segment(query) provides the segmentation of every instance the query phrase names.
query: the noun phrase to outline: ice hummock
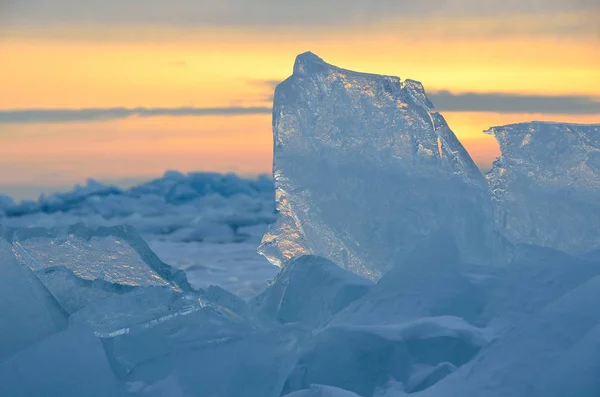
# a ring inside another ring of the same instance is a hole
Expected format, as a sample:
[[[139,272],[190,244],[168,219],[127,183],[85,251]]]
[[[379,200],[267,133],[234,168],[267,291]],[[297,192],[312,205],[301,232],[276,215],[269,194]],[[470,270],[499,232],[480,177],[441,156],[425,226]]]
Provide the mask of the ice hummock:
[[[43,297],[41,304],[53,307],[73,324],[85,326],[93,330],[98,337],[113,338],[120,335],[142,332],[180,316],[197,317],[199,313],[221,313],[216,315],[235,322],[236,314],[213,301],[204,291],[193,289],[187,281],[185,273],[162,262],[148,247],[132,228],[126,226],[92,229],[79,224],[66,228],[2,229],[2,265],[8,270],[5,274],[9,275],[17,271],[20,277],[8,280],[12,286],[23,280],[33,284],[34,288],[21,288],[35,293],[37,288]],[[47,317],[53,314],[50,309],[45,309]],[[35,319],[41,321],[45,316],[38,315]],[[220,338],[226,335],[219,334],[210,338]],[[215,324],[217,319],[207,320]],[[40,325],[34,329],[43,330]]]
[[[15,205],[14,200],[10,197],[6,195],[0,194],[0,214],[3,214],[6,208],[9,208]]]
[[[461,254],[467,262],[493,262],[494,239],[491,224],[492,209],[486,182],[465,150],[427,97],[421,83],[415,81],[349,71],[328,64],[310,52],[297,56],[292,76],[277,86],[275,91],[273,117],[274,151],[273,171],[279,215],[276,222],[264,236],[259,251],[273,263],[281,265],[295,257],[310,254],[321,256],[346,269],[375,280],[399,261],[428,234],[443,227],[455,235]]]
[[[557,249],[574,254],[581,254],[600,248],[600,193],[600,124],[590,125],[548,122],[529,122],[489,128],[488,133],[494,135],[500,146],[502,154],[494,163],[493,168],[487,176],[493,196],[496,226],[511,242],[538,245]]]
[[[304,349],[294,369],[285,383],[284,392],[308,388],[312,383],[339,387],[365,397],[376,396],[379,389],[388,389],[390,383],[400,384],[402,390],[415,392],[433,385],[467,362],[492,339],[493,332],[473,325],[483,307],[482,298],[477,290],[462,273],[460,255],[451,234],[444,230],[434,233],[419,244],[406,260],[387,273],[366,293],[337,313],[324,325],[313,331],[313,339]],[[309,290],[314,283],[307,280],[303,289]],[[298,262],[294,259],[285,266],[282,273],[286,272],[287,267]]]
[[[91,178],[89,178],[84,186],[76,185],[72,191],[67,193],[57,193],[46,196],[42,194],[37,202],[31,201],[27,201],[17,204],[13,203],[2,208],[2,204],[0,202],[0,210],[10,216],[22,216],[31,213],[38,212],[49,213],[64,212],[77,207],[91,200],[96,200],[113,196],[117,196],[123,194],[122,190],[114,186],[105,185]]]
[[[436,366],[455,368],[465,364],[489,341],[485,332],[456,317],[444,316],[438,317],[422,318],[393,325],[332,325],[316,332],[312,340],[306,347],[286,381],[282,394],[309,388],[311,384],[321,384],[336,387],[356,393],[361,396],[370,397],[376,395],[378,389],[384,389],[391,379],[418,388],[431,374],[430,381],[435,377],[435,371],[441,380],[443,371]],[[424,371],[428,373],[420,378]]]
[[[1,369],[11,376],[13,368],[21,368],[29,359],[41,360],[44,355],[59,349],[65,349],[74,354],[75,366],[80,364],[87,368],[110,366],[111,375],[104,379],[117,385],[114,393],[123,391],[124,383],[137,380],[140,372],[149,371],[153,375],[147,381],[154,383],[178,367],[179,360],[171,358],[194,352],[195,361],[201,359],[203,350],[218,350],[221,345],[241,343],[261,325],[246,310],[245,303],[225,291],[213,288],[208,291],[192,289],[183,272],[175,270],[156,257],[134,230],[128,227],[90,229],[80,224],[68,228],[44,229],[0,229],[0,267],[3,271],[0,294],[0,313],[8,326],[0,326],[0,357]],[[67,380],[70,376],[56,375],[57,379],[41,374],[23,374],[0,388],[10,395],[39,395],[45,389],[66,396],[82,394],[94,395],[83,382]],[[64,346],[68,337],[72,334],[73,348],[82,350],[79,354]],[[68,362],[56,361],[58,368],[72,368]],[[104,373],[89,382],[103,382]],[[28,387],[27,382],[39,382],[37,386]],[[99,346],[103,350],[99,357],[96,351]]]
[[[578,363],[572,352],[588,349],[597,352],[599,342],[597,328],[600,323],[600,307],[597,303],[600,298],[600,277],[596,276],[576,287],[531,315],[521,323],[517,323],[502,337],[482,350],[477,358],[422,393],[418,397],[452,397],[456,396],[491,397],[546,397],[547,384],[550,379],[555,386],[563,387],[570,384],[576,390],[579,385],[584,393],[573,393],[573,388],[566,395],[593,397],[588,391],[598,390],[598,375],[593,373],[593,369],[598,367],[598,357],[591,360],[586,356],[581,357],[586,361]],[[564,359],[579,366],[581,385],[573,384],[565,373],[556,372]]]

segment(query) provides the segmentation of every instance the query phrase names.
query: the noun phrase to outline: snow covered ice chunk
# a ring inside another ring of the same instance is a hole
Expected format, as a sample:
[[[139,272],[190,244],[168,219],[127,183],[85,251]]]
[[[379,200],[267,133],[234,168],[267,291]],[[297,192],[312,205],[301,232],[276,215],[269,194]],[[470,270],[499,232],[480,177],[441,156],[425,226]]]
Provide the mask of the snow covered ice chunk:
[[[600,124],[589,125],[547,122],[530,122],[490,128],[487,133],[494,135],[500,146],[502,154],[487,176],[493,196],[496,226],[511,242],[532,244],[554,248],[573,254],[580,254],[600,248],[600,161]]]
[[[455,236],[462,256],[468,262],[490,262],[494,242],[492,230],[492,210],[486,182],[465,150],[426,96],[422,85],[415,81],[349,71],[327,64],[311,52],[297,56],[293,75],[276,87],[273,114],[274,154],[273,171],[279,215],[277,221],[264,236],[259,251],[273,263],[280,265],[295,257],[307,254],[322,256],[342,267],[374,280],[398,262],[425,236],[441,227],[451,230]]]

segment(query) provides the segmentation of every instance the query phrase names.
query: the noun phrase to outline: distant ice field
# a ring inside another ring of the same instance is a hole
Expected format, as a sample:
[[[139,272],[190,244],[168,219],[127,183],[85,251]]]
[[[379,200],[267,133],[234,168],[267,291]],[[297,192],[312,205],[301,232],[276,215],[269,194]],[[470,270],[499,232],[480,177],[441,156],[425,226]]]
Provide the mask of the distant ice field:
[[[42,227],[51,228],[81,223],[89,227],[110,226],[125,224],[133,226],[148,243],[154,252],[166,263],[185,271],[194,287],[201,288],[218,285],[243,298],[248,299],[262,291],[279,270],[256,252],[261,237],[275,217],[273,185],[269,177],[263,176],[253,179],[245,179],[232,174],[195,173],[185,174],[170,171],[161,178],[127,190],[105,185],[91,179],[83,186],[77,186],[69,192],[43,196],[38,200],[16,203],[9,197],[0,195],[0,224],[9,227]]]

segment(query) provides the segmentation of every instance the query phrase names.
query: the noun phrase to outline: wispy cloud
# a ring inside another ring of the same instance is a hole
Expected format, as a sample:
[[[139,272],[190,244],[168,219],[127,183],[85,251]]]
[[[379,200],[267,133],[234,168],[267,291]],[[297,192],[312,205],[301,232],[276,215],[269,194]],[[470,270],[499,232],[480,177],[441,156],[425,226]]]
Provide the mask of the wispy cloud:
[[[591,96],[579,95],[531,95],[515,93],[501,93],[497,92],[479,93],[472,92],[454,93],[443,90],[438,91],[428,91],[427,95],[439,111],[470,112],[520,113],[591,115],[596,114],[600,115],[600,98]],[[254,83],[265,87],[268,91],[262,99],[266,102],[272,102],[274,88],[281,82],[277,80],[264,80]]]
[[[453,93],[446,91],[428,92],[429,97],[439,111],[465,112],[481,112],[539,114],[600,115],[600,98],[587,96],[567,95],[546,96],[542,95],[526,95],[502,93]],[[110,108],[54,109],[26,109],[0,110],[0,124],[30,124],[86,122],[103,121],[135,117],[152,117],[163,116],[178,117],[193,116],[197,117],[210,116],[241,116],[246,115],[271,114],[272,110],[271,106],[253,107],[243,107],[219,107],[209,108],[201,107],[147,108],[143,107],[133,108],[116,107]],[[272,87],[278,83],[270,80],[261,83],[267,87]],[[268,102],[272,101],[272,96],[266,96],[263,101]]]
[[[529,95],[502,93],[451,93],[447,91],[428,92],[429,97],[439,111],[449,111],[480,112],[513,113],[567,114],[600,114],[600,98],[574,95],[558,95],[554,96],[540,95]]]
[[[440,91],[428,91],[427,95],[438,110],[450,112],[483,112],[506,113],[528,113],[551,114],[600,114],[600,98],[583,95],[531,95],[514,93],[494,92],[467,92],[453,93],[441,89]],[[265,87],[270,92],[265,94],[263,101],[268,102],[273,102],[273,90],[282,81],[276,80],[264,80],[254,83]]]
[[[169,116],[173,117],[196,116],[233,116],[263,114],[271,114],[271,107],[218,107],[212,108],[190,107],[166,108],[143,108],[145,107],[134,108],[114,107],[116,108],[94,108],[72,109],[30,109],[0,110],[0,124],[24,124],[47,123],[62,123],[79,122],[102,121],[127,118],[132,116],[143,117]]]

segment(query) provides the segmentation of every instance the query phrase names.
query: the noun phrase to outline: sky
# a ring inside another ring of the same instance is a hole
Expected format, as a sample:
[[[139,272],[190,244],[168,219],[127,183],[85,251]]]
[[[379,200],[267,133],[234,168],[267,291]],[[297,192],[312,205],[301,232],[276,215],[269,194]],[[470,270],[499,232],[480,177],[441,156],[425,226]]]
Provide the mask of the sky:
[[[433,102],[479,166],[486,170],[500,153],[493,137],[481,133],[491,126],[534,120],[600,123],[600,2],[596,0],[424,0],[411,2],[396,0],[251,0],[0,0],[0,191],[23,199],[67,188],[90,177],[124,186],[160,175],[166,170],[235,172],[246,175],[270,172],[272,160],[271,102],[274,86],[291,74],[295,55],[310,50],[330,63],[348,69],[397,76],[421,81]]]

